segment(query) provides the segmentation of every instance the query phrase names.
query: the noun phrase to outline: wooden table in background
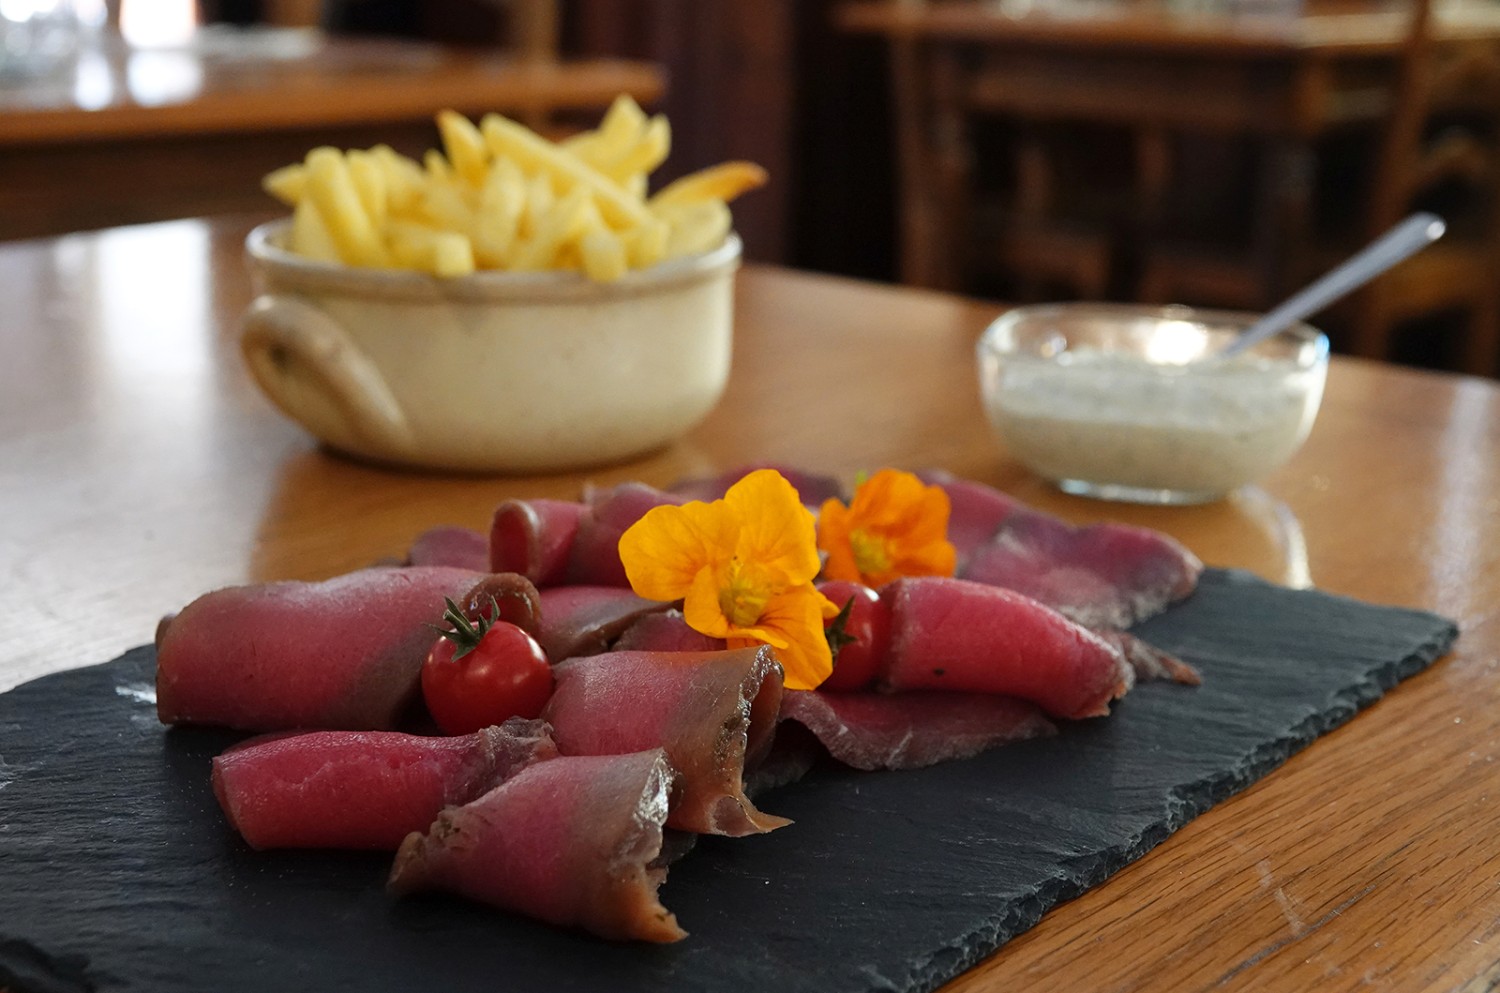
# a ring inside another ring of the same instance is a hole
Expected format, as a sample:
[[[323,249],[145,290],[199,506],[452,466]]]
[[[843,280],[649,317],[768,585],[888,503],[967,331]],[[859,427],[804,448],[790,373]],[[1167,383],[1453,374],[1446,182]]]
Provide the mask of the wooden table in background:
[[[116,40],[81,56],[75,69],[54,79],[0,86],[0,240],[177,217],[267,208],[258,180],[273,168],[299,159],[316,144],[363,148],[381,141],[413,156],[436,144],[433,116],[446,107],[474,116],[495,110],[530,121],[579,115],[592,124],[620,92],[649,104],[665,90],[664,72],[653,64],[620,60],[540,61],[447,49],[425,43],[328,37],[314,31],[283,29],[209,30],[191,45],[176,49],[133,49]]]
[[[854,0],[836,8],[836,23],[846,31],[885,38],[891,45],[900,177],[902,280],[911,285],[957,290],[963,286],[973,179],[970,125],[974,114],[1129,126],[1138,137],[1138,214],[1148,221],[1173,181],[1166,138],[1176,133],[1250,136],[1264,148],[1253,250],[1259,285],[1287,284],[1303,266],[1292,254],[1305,244],[1311,225],[1312,140],[1338,126],[1381,122],[1395,89],[1394,66],[1411,21],[1405,8],[1331,0],[1289,17],[1184,12],[1168,2],[1014,2]],[[1437,7],[1434,38],[1437,45],[1500,45],[1500,5],[1480,2]]]
[[[583,483],[639,479],[657,485],[755,460],[774,460],[843,474],[882,466],[940,466],[999,487],[1076,522],[1109,518],[1164,529],[1209,562],[1378,602],[1428,608],[1459,620],[1458,650],[1246,791],[1202,815],[1107,883],[1049,913],[1037,926],[949,987],[953,991],[1141,989],[1160,990],[1492,990],[1500,978],[1500,385],[1336,358],[1320,418],[1304,450],[1262,486],[1211,506],[1171,509],[1098,503],[1060,495],[1023,470],[992,440],[983,421],[973,367],[973,340],[999,307],[948,296],[752,266],[739,278],[734,372],[723,404],[680,443],[632,465],[538,478],[479,478],[384,471],[324,453],[256,391],[237,357],[235,322],[251,296],[240,258],[247,223],[184,221],[0,246],[0,342],[0,553],[5,585],[0,621],[0,689],[49,672],[104,661],[151,638],[158,617],[213,587],[251,580],[325,577],[401,553],[419,530],[445,523],[484,528],[497,501],[510,496],[575,497]]]

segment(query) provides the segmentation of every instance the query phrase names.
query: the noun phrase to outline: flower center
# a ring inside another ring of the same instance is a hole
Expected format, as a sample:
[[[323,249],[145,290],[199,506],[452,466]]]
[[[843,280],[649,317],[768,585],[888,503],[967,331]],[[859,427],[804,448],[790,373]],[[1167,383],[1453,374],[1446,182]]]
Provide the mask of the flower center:
[[[849,540],[856,567],[863,575],[873,575],[890,571],[893,563],[886,541],[879,536],[871,535],[863,530],[855,529],[850,532]]]
[[[729,566],[725,580],[721,585],[719,595],[720,609],[732,625],[739,627],[751,627],[759,621],[772,594],[771,590],[763,583],[757,583],[736,560]]]

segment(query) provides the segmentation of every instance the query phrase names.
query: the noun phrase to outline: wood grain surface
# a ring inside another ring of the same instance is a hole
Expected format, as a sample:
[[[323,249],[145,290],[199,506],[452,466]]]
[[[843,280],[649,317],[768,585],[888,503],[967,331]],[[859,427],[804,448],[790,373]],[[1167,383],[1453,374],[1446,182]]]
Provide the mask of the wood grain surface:
[[[1076,522],[1111,518],[1163,529],[1184,541],[1211,565],[1244,567],[1273,580],[1442,612],[1462,625],[1458,650],[1243,794],[1210,811],[1105,885],[1062,907],[949,988],[956,990],[1488,990],[1500,985],[1500,715],[1500,465],[1500,390],[1492,382],[1344,360],[1335,361],[1320,419],[1303,451],[1261,486],[1214,505],[1170,510],[1100,503],[1059,495],[1010,459],[983,424],[972,359],[974,339],[999,305],[765,268],[746,269],[739,282],[735,364],[728,395],[709,419],[678,444],[634,464],[543,478],[485,478],[394,472],[328,455],[259,395],[239,362],[235,321],[251,297],[240,256],[248,221],[185,221],[0,246],[0,338],[8,350],[0,371],[0,689],[47,672],[104,661],[151,638],[156,619],[211,587],[250,580],[323,577],[401,553],[417,531],[444,522],[483,528],[495,503],[510,495],[571,497],[583,483],[639,479],[655,484],[765,459],[852,475],[881,465],[938,466],[993,484]]]

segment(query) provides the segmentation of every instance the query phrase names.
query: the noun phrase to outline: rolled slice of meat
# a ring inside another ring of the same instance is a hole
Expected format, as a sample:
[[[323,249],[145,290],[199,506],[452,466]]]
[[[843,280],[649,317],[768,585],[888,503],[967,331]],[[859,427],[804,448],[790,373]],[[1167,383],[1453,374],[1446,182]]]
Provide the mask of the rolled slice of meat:
[[[1092,628],[1126,628],[1157,613],[1193,591],[1203,568],[1201,561],[1175,539],[1152,530],[1113,523],[1077,527],[1026,506],[996,489],[931,471],[922,478],[943,487],[951,502],[949,537],[960,551],[959,577],[1011,589],[1054,608],[1079,623]]]
[[[813,733],[834,759],[862,770],[919,768],[952,759],[969,757],[1000,744],[1056,734],[1056,728],[1035,705],[1013,697],[988,694],[921,691],[886,694],[867,692],[787,691],[783,700],[782,719],[797,722]]]
[[[580,585],[600,585],[626,587],[630,585],[619,556],[619,541],[624,532],[655,506],[682,504],[683,498],[640,483],[628,482],[611,488],[590,493],[586,500],[587,510],[580,520],[576,536],[571,549],[567,572],[567,582]]]
[[[687,624],[680,610],[671,609],[638,616],[613,643],[612,651],[698,652],[723,650],[727,647],[724,639],[714,638],[696,631]]]
[[[197,598],[158,630],[157,708],[161,722],[216,725],[255,731],[298,729],[391,730],[417,693],[422,663],[436,636],[430,625],[440,622],[446,597],[459,599],[485,575],[468,570],[434,566],[361,570],[321,582],[288,581],[221,589]]]
[[[556,757],[557,751],[545,722],[514,718],[501,725],[458,737],[425,737],[394,732],[326,731],[273,735],[239,744],[213,759],[212,781],[216,796],[230,822],[252,848],[327,848],[395,851],[410,832],[426,830],[444,807],[470,802],[534,762]]]
[[[400,847],[387,886],[396,895],[424,889],[445,890],[558,925],[583,928],[605,938],[671,942],[686,937],[673,915],[661,905],[657,893],[668,872],[659,859],[673,780],[670,765],[660,748],[633,754],[559,758],[533,765],[473,802],[443,811],[426,834],[411,834]]]
[[[782,670],[769,646],[714,652],[616,652],[570,659],[556,666],[557,687],[541,717],[552,724],[559,749],[565,755],[622,754],[661,746],[678,774],[681,795],[667,823],[671,827],[695,832],[737,836],[768,831],[790,822],[758,811],[744,793],[745,768],[761,759],[771,744],[782,695]]]
[[[1107,714],[1109,702],[1129,690],[1134,674],[1117,649],[1054,610],[1011,591],[964,580],[924,577],[899,579],[882,588],[881,596],[891,607],[890,642],[879,681],[892,690],[939,689],[1017,696],[1038,704],[1053,717],[1078,718]]]
[[[482,572],[489,569],[489,544],[486,536],[472,529],[455,526],[440,526],[429,529],[417,536],[407,553],[407,564],[414,566],[448,566]]]
[[[503,501],[496,509],[489,534],[489,568],[496,572],[514,572],[524,576],[538,587],[560,584],[566,581],[569,561],[581,521],[588,509],[584,503],[544,499]]]
[[[540,614],[537,640],[550,660],[559,661],[576,656],[597,654],[608,649],[613,641],[641,617],[668,609],[669,603],[641,598],[626,588],[607,586],[556,586],[540,591]]]

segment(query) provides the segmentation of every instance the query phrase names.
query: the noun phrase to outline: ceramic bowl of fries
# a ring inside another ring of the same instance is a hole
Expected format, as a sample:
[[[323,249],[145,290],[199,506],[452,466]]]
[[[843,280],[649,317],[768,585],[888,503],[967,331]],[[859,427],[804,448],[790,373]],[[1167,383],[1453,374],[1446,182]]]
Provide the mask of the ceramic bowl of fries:
[[[632,103],[619,101],[596,130],[556,144],[493,114],[476,126],[455,114],[439,116],[446,153],[431,151],[421,165],[386,148],[346,152],[324,148],[266,178],[267,188],[293,208],[292,217],[260,226],[248,237],[247,257],[258,295],[242,323],[241,348],[255,380],[277,406],[332,448],[367,460],[437,469],[488,472],[560,471],[626,460],[669,444],[703,419],[724,392],[731,359],[733,278],[742,248],[732,229],[726,200],[764,181],[764,173],[748,163],[729,163],[680,179],[648,197],[646,176],[666,154],[665,118],[648,118]]]

